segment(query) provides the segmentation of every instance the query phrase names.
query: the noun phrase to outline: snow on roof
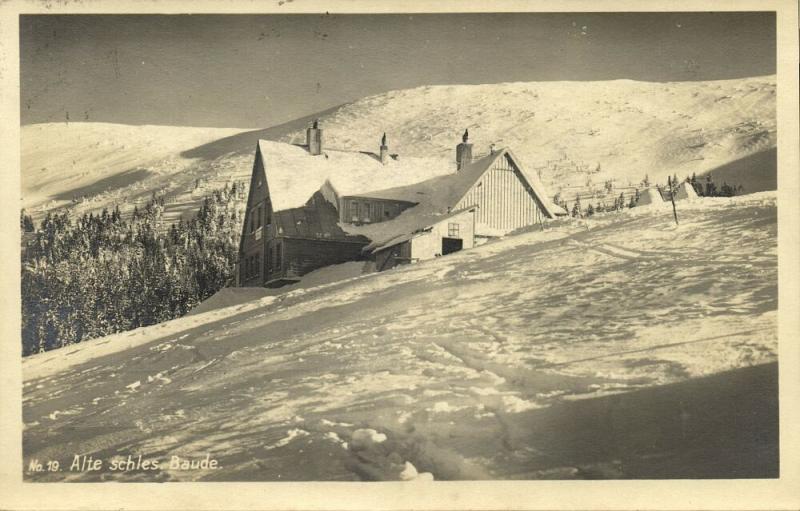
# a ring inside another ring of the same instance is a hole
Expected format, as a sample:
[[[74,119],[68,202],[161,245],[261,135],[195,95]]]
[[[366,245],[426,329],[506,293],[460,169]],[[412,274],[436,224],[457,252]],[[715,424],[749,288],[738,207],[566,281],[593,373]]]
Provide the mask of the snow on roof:
[[[343,229],[351,234],[361,234],[374,241],[368,248],[385,244],[396,237],[433,224],[441,220],[442,215],[449,214],[470,189],[497,160],[507,155],[515,162],[519,162],[508,149],[501,149],[471,163],[457,172],[440,176],[414,184],[385,190],[379,190],[358,196],[418,202],[417,206],[407,209],[396,218],[385,222],[361,225],[342,225]],[[545,210],[545,214],[552,218],[556,215],[556,207],[551,202],[537,176],[525,171],[521,165],[517,163],[518,168],[533,189]]]
[[[503,156],[508,155],[516,164],[520,171],[531,186],[544,207],[548,216],[553,218],[555,209],[537,175],[526,171],[509,149],[501,149],[472,162],[460,171],[449,173],[420,182],[398,187],[357,194],[360,197],[366,197],[406,201],[427,204],[434,210],[447,211],[455,207],[458,202],[493,164]]]
[[[460,170],[413,184],[367,193],[358,194],[359,197],[365,197],[416,202],[417,205],[404,211],[393,219],[383,222],[359,225],[342,224],[342,228],[350,234],[365,236],[373,241],[366,249],[385,245],[396,238],[405,234],[412,233],[441,221],[445,215],[449,215],[458,202],[484,173],[505,151],[498,151],[473,162]]]
[[[457,216],[474,211],[474,207],[440,215],[434,214],[408,214],[403,222],[397,222],[397,219],[386,222],[370,225],[375,226],[384,226],[380,236],[376,236],[375,240],[364,248],[366,250],[376,252],[391,247],[408,240],[416,236],[420,233],[437,224]]]
[[[351,196],[412,202],[417,204],[389,221],[359,225],[343,223],[339,225],[346,234],[364,236],[373,241],[367,249],[381,246],[401,236],[418,231],[441,221],[449,215],[470,189],[500,157],[510,157],[533,189],[548,217],[555,217],[555,209],[537,175],[527,172],[509,149],[501,149],[476,160],[457,171],[454,162],[438,158],[401,157],[382,164],[377,156],[363,152],[326,150],[323,155],[312,156],[301,146],[260,140],[259,144],[274,211],[279,211],[301,207],[316,193],[329,185],[339,197]]]
[[[357,196],[406,201],[429,205],[433,209],[439,211],[446,211],[454,206],[469,190],[481,176],[501,155],[504,151],[499,151],[488,155],[465,166],[459,171],[453,171],[433,178],[403,186],[386,189],[381,189],[366,193],[361,193]]]
[[[389,248],[412,239],[422,234],[418,232],[408,233],[400,235],[385,242],[379,245],[373,243],[364,248],[367,250],[373,252],[378,252],[387,248]]]
[[[361,196],[377,190],[405,186],[439,176],[455,173],[455,162],[440,158],[400,157],[392,158],[385,164],[381,163],[378,156],[367,152],[333,150],[325,149],[322,155],[313,156],[302,146],[263,140],[259,140],[258,149],[261,154],[274,212],[302,206],[328,181],[340,196],[353,195]]]

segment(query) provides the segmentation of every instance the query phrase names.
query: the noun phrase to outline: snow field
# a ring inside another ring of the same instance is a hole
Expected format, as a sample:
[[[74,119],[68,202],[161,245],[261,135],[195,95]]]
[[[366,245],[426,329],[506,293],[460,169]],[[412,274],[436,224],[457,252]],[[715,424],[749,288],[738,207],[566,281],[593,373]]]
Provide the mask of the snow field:
[[[680,226],[675,227],[671,211],[643,208],[578,220],[566,219],[429,262],[292,290],[134,331],[31,357],[24,362],[26,454],[80,450],[112,455],[141,450],[155,457],[216,455],[222,468],[210,473],[163,471],[163,480],[412,479],[476,479],[528,475],[546,465],[548,447],[522,436],[528,422],[555,405],[664,385],[777,360],[777,258],[775,193],[727,199],[701,199],[679,207]],[[137,478],[137,474],[72,475],[78,480]],[[76,444],[68,440],[74,427],[90,433]]]

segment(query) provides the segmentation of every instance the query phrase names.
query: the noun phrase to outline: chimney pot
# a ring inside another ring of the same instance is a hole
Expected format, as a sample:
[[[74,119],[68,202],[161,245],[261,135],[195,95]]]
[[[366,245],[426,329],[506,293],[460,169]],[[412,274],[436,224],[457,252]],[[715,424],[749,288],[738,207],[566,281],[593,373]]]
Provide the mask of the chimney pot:
[[[467,128],[462,137],[462,143],[458,144],[456,150],[456,156],[457,170],[461,170],[465,166],[470,164],[472,160],[472,144],[468,142],[469,133]]]
[[[308,150],[311,155],[318,155],[322,154],[323,148],[323,130],[319,126],[319,120],[315,119],[311,127],[307,129],[307,146]]]
[[[386,133],[384,132],[381,140],[380,151],[380,159],[381,163],[385,165],[388,162],[389,156]]]

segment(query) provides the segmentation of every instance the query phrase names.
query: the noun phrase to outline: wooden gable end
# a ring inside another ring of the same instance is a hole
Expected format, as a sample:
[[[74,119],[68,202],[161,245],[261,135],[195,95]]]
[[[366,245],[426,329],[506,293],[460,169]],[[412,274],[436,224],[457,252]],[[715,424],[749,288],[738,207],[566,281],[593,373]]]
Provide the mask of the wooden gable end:
[[[269,197],[269,191],[265,173],[263,159],[259,151],[257,151],[250,182],[247,204],[244,219],[240,246],[242,250],[247,251],[255,245],[260,245],[268,225],[271,224],[272,213]]]
[[[509,232],[519,228],[541,223],[547,216],[539,198],[511,156],[506,152],[494,162],[472,186],[454,209],[461,209],[476,206],[475,225],[476,234],[490,236]]]
[[[248,192],[247,206],[245,212],[239,247],[238,284],[244,286],[262,285],[265,277],[264,266],[266,259],[267,239],[271,234],[270,226],[273,215],[263,160],[260,150],[257,149]]]

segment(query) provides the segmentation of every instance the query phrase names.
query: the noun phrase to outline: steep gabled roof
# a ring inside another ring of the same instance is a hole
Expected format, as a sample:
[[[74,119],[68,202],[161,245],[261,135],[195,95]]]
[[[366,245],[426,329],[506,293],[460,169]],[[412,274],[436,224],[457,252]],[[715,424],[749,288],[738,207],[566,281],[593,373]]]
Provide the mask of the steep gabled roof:
[[[546,215],[550,218],[554,218],[556,215],[554,205],[551,198],[547,196],[546,189],[536,173],[526,169],[520,164],[520,160],[516,157],[510,149],[504,149],[503,151],[510,157],[516,167],[525,178],[533,190],[535,194],[539,199]]]
[[[501,149],[475,161],[458,171],[409,185],[366,193],[357,196],[416,202],[417,205],[406,210],[394,219],[383,222],[360,225],[343,224],[342,228],[350,234],[359,234],[373,240],[368,248],[384,245],[397,237],[437,223],[455,210],[459,203],[488,170],[501,158],[508,157],[519,170],[523,178],[533,190],[546,215],[553,219],[555,211],[538,177],[525,171],[508,149]],[[470,208],[473,204],[465,204],[464,208]]]
[[[464,167],[459,171],[455,171],[418,182],[402,186],[386,189],[381,189],[366,193],[358,194],[359,197],[378,198],[413,202],[429,206],[434,210],[445,211],[452,209],[486,171],[490,168],[500,155],[501,151],[479,159]]]
[[[501,158],[508,158],[533,191],[546,216],[555,217],[555,210],[537,176],[525,170],[510,150],[501,149],[476,160],[457,171],[454,162],[438,158],[423,158],[403,157],[391,160],[384,166],[375,155],[363,152],[326,150],[323,155],[312,156],[303,147],[261,140],[257,147],[263,161],[273,209],[285,236],[318,237],[318,233],[343,239],[348,237],[363,236],[372,240],[371,247],[382,245],[393,239],[439,222],[458,207],[469,207],[473,205],[459,203],[488,170]],[[312,202],[316,202],[318,208],[324,198],[331,203],[336,203],[331,196],[375,198],[411,202],[416,204],[392,220],[364,225],[332,224],[333,213],[321,216],[307,210]]]
[[[455,173],[455,162],[439,158],[400,157],[391,159],[383,165],[377,157],[369,153],[353,151],[325,150],[323,155],[311,156],[304,147],[289,144],[260,140],[257,149],[261,154],[274,211],[301,207],[328,181],[338,195],[362,195],[373,191],[412,184],[438,176]]]
[[[421,208],[430,211],[446,212],[452,210],[487,171],[501,158],[506,157],[510,158],[514,165],[540,201],[546,215],[552,219],[555,215],[554,208],[546,194],[544,187],[536,174],[526,171],[519,161],[509,149],[503,148],[474,161],[460,170],[415,183],[404,186],[358,194],[359,197],[367,197],[409,201],[429,206]]]

